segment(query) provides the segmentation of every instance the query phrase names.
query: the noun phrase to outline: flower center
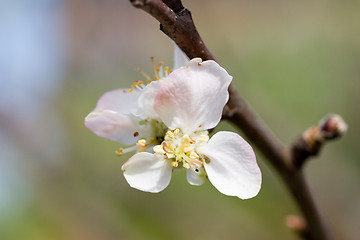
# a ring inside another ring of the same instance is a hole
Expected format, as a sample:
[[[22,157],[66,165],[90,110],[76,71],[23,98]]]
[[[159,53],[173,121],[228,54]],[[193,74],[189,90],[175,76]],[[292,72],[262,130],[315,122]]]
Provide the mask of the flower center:
[[[115,151],[115,154],[120,157],[121,156],[126,153],[135,151],[140,152],[144,152],[148,149],[155,146],[155,145],[159,144],[164,140],[164,136],[167,128],[166,128],[165,124],[157,120],[153,119],[147,119],[139,122],[139,125],[150,125],[153,131],[153,133],[151,137],[143,137],[134,144],[126,148],[120,148],[119,150]],[[134,137],[138,137],[139,136],[139,132],[134,132]]]
[[[181,164],[185,169],[189,169],[192,165],[197,171],[203,165],[205,161],[205,157],[198,154],[196,150],[201,145],[208,142],[209,138],[208,131],[203,130],[201,131],[197,131],[190,135],[185,134],[184,135],[180,129],[175,129],[174,131],[168,130],[165,136],[164,140],[160,145],[156,145],[153,149],[156,154],[160,155],[166,159],[170,160],[173,167],[177,167]]]

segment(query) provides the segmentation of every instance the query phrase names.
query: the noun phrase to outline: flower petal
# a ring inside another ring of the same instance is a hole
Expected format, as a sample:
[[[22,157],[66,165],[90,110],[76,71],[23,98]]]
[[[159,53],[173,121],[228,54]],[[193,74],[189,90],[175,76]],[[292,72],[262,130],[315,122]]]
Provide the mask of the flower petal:
[[[145,137],[150,136],[151,130],[150,126],[146,125],[140,126],[136,119],[124,114],[109,110],[92,111],[85,119],[85,125],[97,135],[111,140],[120,142],[122,144],[126,145],[130,145],[136,143],[139,139],[139,137]]]
[[[129,89],[117,89],[115,90],[109,91],[102,95],[99,99],[96,106],[95,110],[110,110],[126,114],[126,113],[130,113],[134,108],[136,108],[139,95],[138,93],[134,92],[128,92]]]
[[[187,181],[192,185],[201,185],[205,182],[206,178],[206,173],[203,167],[197,168],[197,172],[195,167],[191,165],[189,169],[186,172],[187,177]]]
[[[138,99],[138,108],[136,113],[135,114],[143,118],[150,118],[155,119],[159,118],[158,114],[155,112],[154,107],[154,100],[156,92],[160,87],[161,81],[163,80],[156,80],[158,81],[154,81],[149,84],[142,90],[140,95]]]
[[[175,70],[181,67],[182,67],[186,66],[189,62],[189,60],[187,56],[185,54],[178,46],[175,42],[174,45],[174,63],[173,70]]]
[[[161,191],[167,187],[171,179],[172,171],[172,167],[170,162],[156,155],[145,152],[135,154],[135,155],[128,160],[122,167],[123,172],[124,176],[131,187],[144,191],[149,192],[156,193]]]
[[[231,196],[236,196],[242,199],[247,199],[257,195],[261,187],[261,173],[257,164],[255,155],[251,147],[242,137],[235,133],[222,131],[217,133],[211,138],[207,144],[201,146],[197,149],[198,153],[205,155],[210,161],[209,163],[205,163],[204,166],[210,182],[223,194]]]
[[[216,126],[220,120],[223,108],[228,99],[228,87],[232,78],[227,72],[214,61],[206,61],[202,62],[200,58],[196,58],[191,60],[187,66],[176,70],[163,80],[160,87],[155,96],[154,109],[159,115],[161,120],[171,129],[180,128],[185,134],[190,134],[198,130],[210,129]]]

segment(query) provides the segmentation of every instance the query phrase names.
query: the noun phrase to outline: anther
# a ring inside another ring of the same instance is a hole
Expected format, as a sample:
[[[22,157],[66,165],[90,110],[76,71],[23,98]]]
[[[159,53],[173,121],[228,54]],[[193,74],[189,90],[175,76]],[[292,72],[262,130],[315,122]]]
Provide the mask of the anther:
[[[154,152],[160,154],[165,154],[165,152],[162,145],[157,145],[153,147]]]
[[[179,129],[175,129],[174,131],[174,135],[178,135],[180,131]]]
[[[115,154],[120,157],[121,156],[123,155],[123,148],[120,148],[118,152],[116,149]]]
[[[183,167],[188,170],[189,168],[190,170],[190,166],[189,163],[185,162],[187,163],[183,163]]]
[[[173,153],[173,152],[175,148],[174,144],[171,143],[169,144],[165,141],[161,143],[162,146],[165,152],[169,153]]]
[[[175,162],[171,162],[171,165],[174,167],[178,167],[178,162],[174,161]]]
[[[135,144],[138,146],[142,148],[146,147],[146,140],[145,139],[141,139]]]
[[[197,153],[193,152],[191,152],[190,157],[192,159],[198,159],[199,157]]]
[[[174,139],[174,133],[170,131],[167,132],[167,137],[172,139],[173,137]]]

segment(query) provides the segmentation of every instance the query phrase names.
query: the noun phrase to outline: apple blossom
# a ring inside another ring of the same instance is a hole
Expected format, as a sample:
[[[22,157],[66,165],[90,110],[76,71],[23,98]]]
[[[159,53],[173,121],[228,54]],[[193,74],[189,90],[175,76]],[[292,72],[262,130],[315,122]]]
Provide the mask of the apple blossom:
[[[162,80],[157,89],[150,94],[148,101],[153,104],[151,108],[160,120],[168,129],[160,144],[153,147],[154,153],[146,152],[137,153],[126,162],[122,167],[126,179],[131,186],[142,191],[153,192],[160,192],[169,184],[173,170],[181,168],[187,169],[187,181],[193,185],[202,185],[207,177],[213,185],[223,194],[244,199],[256,196],[261,186],[261,173],[256,161],[255,155],[250,145],[236,133],[223,131],[216,133],[210,140],[208,130],[215,127],[221,119],[222,110],[228,99],[228,87],[232,78],[227,72],[214,61],[203,61],[199,58],[194,58],[186,66],[175,70]],[[146,95],[141,99],[146,102]]]
[[[99,100],[96,107],[85,119],[85,125],[97,135],[119,142],[130,147],[115,152],[120,156],[127,152],[136,151],[137,153],[125,162],[122,167],[125,179],[134,188],[149,192],[159,192],[168,186],[172,173],[176,169],[186,169],[188,182],[193,185],[202,185],[207,177],[213,185],[223,194],[244,199],[256,196],[261,186],[261,173],[256,161],[255,155],[250,145],[241,137],[235,133],[223,131],[217,133],[210,139],[208,129],[214,128],[220,121],[223,108],[229,97],[228,88],[232,78],[226,71],[214,61],[203,61],[199,57],[189,61],[182,51],[175,44],[174,65],[175,69],[172,73],[169,68],[163,68],[162,63],[156,67],[152,58],[155,77],[152,79],[142,71],[148,82],[138,81],[133,84],[130,89],[119,89],[107,92]]]

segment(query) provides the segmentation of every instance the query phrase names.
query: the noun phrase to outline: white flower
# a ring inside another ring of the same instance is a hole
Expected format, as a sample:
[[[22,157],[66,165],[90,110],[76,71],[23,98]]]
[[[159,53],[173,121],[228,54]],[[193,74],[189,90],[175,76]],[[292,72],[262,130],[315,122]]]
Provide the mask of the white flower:
[[[148,94],[149,98],[143,95],[142,102],[150,102],[153,106],[149,106],[151,110],[168,128],[162,142],[153,148],[154,153],[144,152],[137,153],[126,162],[122,167],[126,179],[131,186],[140,190],[150,192],[158,192],[166,188],[170,181],[173,169],[184,167],[187,171],[187,179],[190,184],[201,185],[207,177],[210,181],[221,193],[231,196],[236,196],[242,199],[246,199],[256,196],[261,186],[261,173],[256,161],[255,155],[250,145],[236,133],[222,131],[217,133],[209,140],[207,129],[214,128],[220,121],[223,108],[228,100],[228,87],[232,78],[227,72],[214,61],[202,61],[198,57],[190,61],[187,66],[177,69],[162,80],[155,90]]]
[[[119,89],[107,92],[98,100],[96,107],[85,119],[85,125],[97,135],[106,138],[119,142],[124,145],[134,145],[126,149],[120,148],[118,155],[128,152],[135,151],[144,151],[150,147],[155,146],[157,137],[163,137],[166,130],[165,126],[160,120],[158,115],[153,108],[155,93],[160,86],[163,79],[168,76],[171,71],[168,67],[163,67],[162,63],[156,66],[152,57],[153,68],[155,75],[153,79],[142,71],[141,72],[146,78],[147,82],[139,81],[133,83],[130,89]],[[188,59],[175,43],[174,60],[174,67],[176,68],[184,66],[188,63]]]

